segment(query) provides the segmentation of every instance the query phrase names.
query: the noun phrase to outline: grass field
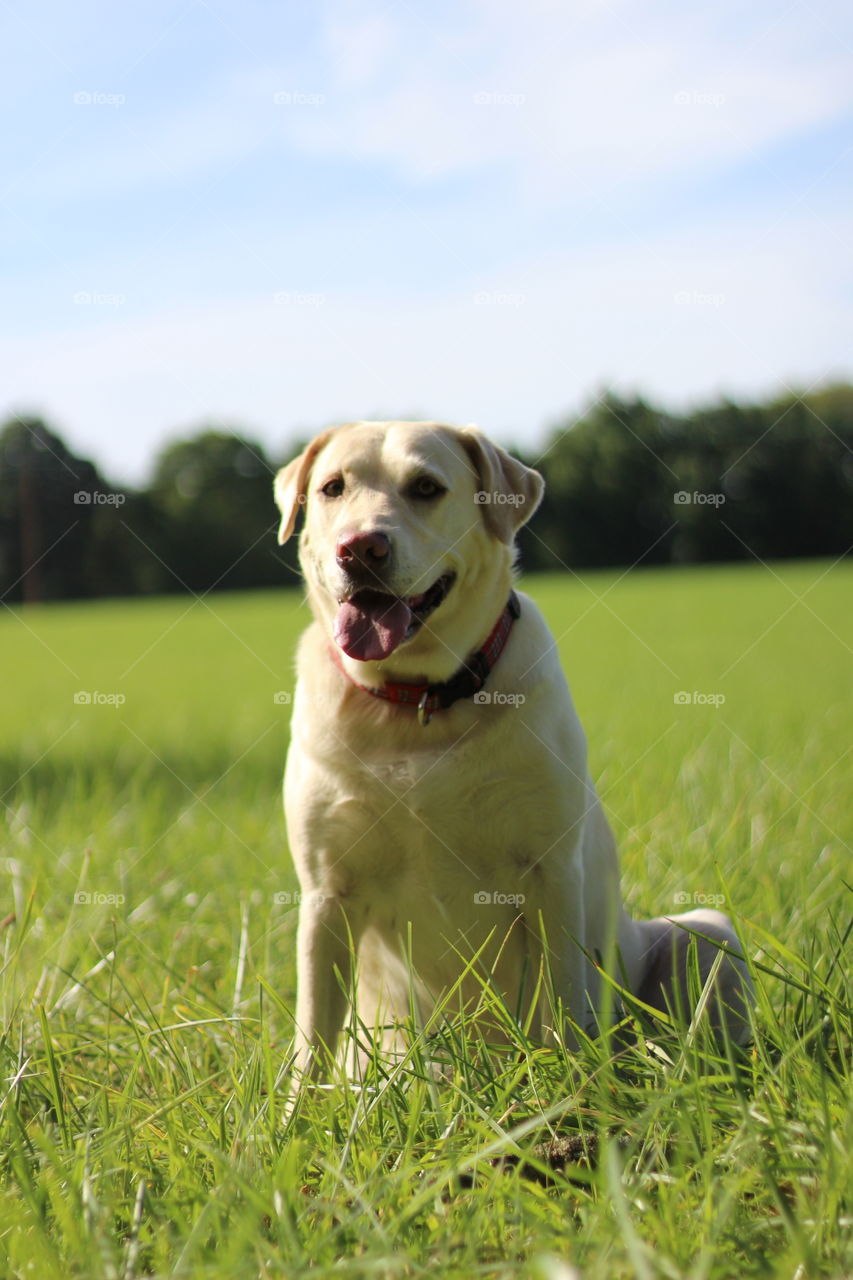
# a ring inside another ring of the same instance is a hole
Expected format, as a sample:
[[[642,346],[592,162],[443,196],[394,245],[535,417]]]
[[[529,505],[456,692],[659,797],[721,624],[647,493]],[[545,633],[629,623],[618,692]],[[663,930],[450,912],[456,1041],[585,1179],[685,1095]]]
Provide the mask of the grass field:
[[[362,1095],[344,1085],[305,1097],[293,1117],[284,1116],[286,1050],[293,1023],[295,909],[282,899],[295,888],[279,805],[295,639],[308,617],[297,592],[55,606],[0,616],[3,692],[0,738],[3,1085],[0,1103],[0,1276],[25,1278],[364,1276],[532,1277],[565,1280],[574,1265],[585,1279],[850,1276],[852,1126],[849,961],[851,814],[849,770],[853,713],[853,575],[849,565],[805,564],[542,578],[525,582],[551,620],[590,742],[591,763],[621,845],[625,898],[640,915],[672,910],[675,896],[723,894],[745,937],[759,994],[754,1047],[736,1059],[665,1027],[618,1053],[611,1042],[589,1042],[573,1060],[518,1038],[518,1051],[476,1061],[452,1041],[453,1078],[436,1085],[418,1053]],[[560,1172],[540,1146],[553,1134],[574,1136],[592,1155]]]

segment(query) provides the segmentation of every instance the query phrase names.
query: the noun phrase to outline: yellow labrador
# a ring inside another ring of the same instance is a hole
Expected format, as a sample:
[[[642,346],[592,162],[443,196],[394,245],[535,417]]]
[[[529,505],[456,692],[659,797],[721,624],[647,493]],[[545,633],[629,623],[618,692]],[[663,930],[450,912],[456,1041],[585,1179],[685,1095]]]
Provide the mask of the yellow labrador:
[[[346,991],[354,977],[359,1021],[392,1033],[412,1012],[424,1021],[451,990],[454,1004],[478,1001],[484,979],[523,1017],[532,1011],[541,1036],[574,1044],[573,1024],[594,1030],[603,1003],[598,959],[612,958],[617,980],[658,1009],[685,997],[687,944],[693,930],[703,979],[722,946],[741,951],[729,919],[707,909],[644,922],[630,919],[622,907],[615,841],[588,773],[584,738],[548,627],[533,600],[513,590],[513,537],[541,501],[543,479],[471,427],[401,421],[352,423],[323,433],[275,477],[281,543],[292,535],[300,509],[306,513],[299,554],[314,620],[302,637],[285,784],[286,828],[302,891],[298,929],[297,1066],[312,1073],[333,1050],[346,1015]],[[723,956],[710,1013],[738,1039],[746,1037],[749,981],[743,961]],[[555,1026],[555,1006],[566,1013],[565,1025]]]

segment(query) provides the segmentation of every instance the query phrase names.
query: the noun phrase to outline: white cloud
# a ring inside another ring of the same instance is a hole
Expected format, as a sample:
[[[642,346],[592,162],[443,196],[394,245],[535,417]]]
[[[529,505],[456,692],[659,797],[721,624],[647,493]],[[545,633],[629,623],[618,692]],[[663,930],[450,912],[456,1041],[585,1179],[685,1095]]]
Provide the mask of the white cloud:
[[[694,233],[588,253],[531,257],[494,277],[474,276],[432,301],[293,293],[280,303],[270,295],[199,307],[186,306],[137,320],[109,318],[82,333],[57,332],[47,338],[6,342],[0,349],[2,363],[19,371],[17,404],[40,405],[117,478],[143,475],[156,445],[177,429],[214,416],[257,428],[275,450],[330,421],[370,415],[420,413],[477,422],[500,437],[537,444],[547,422],[580,406],[592,391],[609,381],[678,404],[720,391],[749,394],[777,388],[781,376],[804,382],[850,368],[841,336],[850,331],[850,304],[826,288],[843,225],[804,220],[767,230],[760,226],[699,226]]]
[[[840,114],[853,101],[842,13],[796,5],[783,13],[765,3],[748,13],[725,4],[700,14],[658,1],[637,10],[628,5],[519,5],[501,0],[469,0],[452,10],[403,8],[366,14],[362,6],[330,2],[320,8],[316,45],[276,59],[269,54],[261,32],[254,30],[229,66],[187,92],[166,94],[160,84],[115,84],[129,99],[112,117],[66,103],[56,132],[72,127],[59,159],[49,154],[26,183],[32,197],[113,194],[170,182],[188,187],[251,156],[300,151],[336,160],[381,163],[407,180],[426,183],[493,170],[508,184],[547,201],[589,201],[614,190],[667,177],[674,180],[741,161]],[[283,90],[322,99],[314,109],[304,103],[276,109],[272,98]]]
[[[301,144],[334,153],[384,161],[413,179],[425,181],[495,165],[507,165],[513,180],[530,181],[545,193],[579,196],[631,179],[642,182],[657,174],[685,174],[736,161],[842,112],[851,102],[848,54],[812,40],[819,19],[813,9],[796,6],[780,18],[777,8],[764,5],[748,16],[725,5],[702,17],[664,4],[647,5],[640,13],[625,6],[568,8],[542,4],[535,9],[490,1],[459,9],[450,35],[440,19],[399,9],[382,24],[381,38],[367,34],[364,19],[344,9],[332,28],[326,70],[331,79],[323,132],[295,132]],[[339,98],[334,89],[348,80],[350,63],[371,39],[382,53],[363,65],[362,94]]]
[[[394,29],[388,16],[384,14],[365,15],[360,11],[347,20],[339,15],[331,16],[326,27],[326,37],[339,83],[350,88],[366,85],[373,81],[390,66],[395,50]]]

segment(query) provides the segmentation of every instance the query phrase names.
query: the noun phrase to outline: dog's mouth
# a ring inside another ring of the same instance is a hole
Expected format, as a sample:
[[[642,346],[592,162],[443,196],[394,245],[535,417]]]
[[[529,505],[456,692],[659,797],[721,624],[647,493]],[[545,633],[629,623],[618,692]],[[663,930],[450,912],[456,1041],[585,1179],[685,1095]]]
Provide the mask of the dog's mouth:
[[[455,574],[449,572],[444,574],[425,592],[406,598],[371,588],[363,588],[338,601],[339,606],[334,625],[334,637],[337,644],[348,656],[363,662],[385,659],[401,644],[414,636],[426,620],[443,603],[455,580]]]

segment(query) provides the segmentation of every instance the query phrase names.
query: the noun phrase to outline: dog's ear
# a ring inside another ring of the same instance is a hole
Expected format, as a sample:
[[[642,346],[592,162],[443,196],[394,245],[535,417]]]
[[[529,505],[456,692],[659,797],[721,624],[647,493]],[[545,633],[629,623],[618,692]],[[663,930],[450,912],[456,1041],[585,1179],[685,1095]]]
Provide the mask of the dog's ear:
[[[294,531],[299,510],[305,502],[308,483],[316,456],[325,445],[333,433],[333,428],[316,436],[298,456],[279,470],[274,481],[274,498],[282,516],[278,534],[278,541],[281,545],[288,540]]]
[[[502,541],[511,543],[517,530],[531,518],[539,505],[544,492],[544,481],[539,472],[525,465],[485,437],[479,429],[473,426],[465,426],[458,434],[476,469],[480,485],[478,500],[482,505],[484,519],[488,528]]]

